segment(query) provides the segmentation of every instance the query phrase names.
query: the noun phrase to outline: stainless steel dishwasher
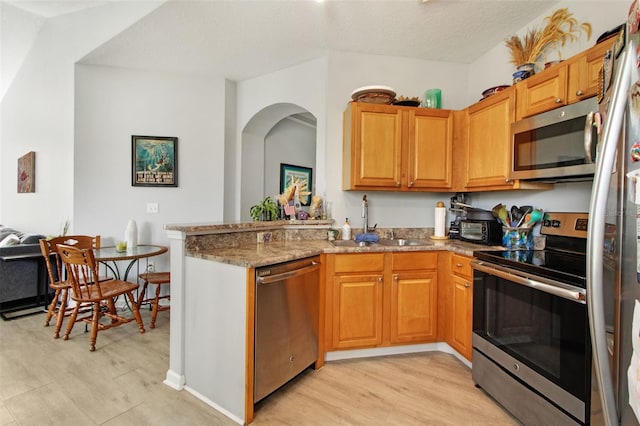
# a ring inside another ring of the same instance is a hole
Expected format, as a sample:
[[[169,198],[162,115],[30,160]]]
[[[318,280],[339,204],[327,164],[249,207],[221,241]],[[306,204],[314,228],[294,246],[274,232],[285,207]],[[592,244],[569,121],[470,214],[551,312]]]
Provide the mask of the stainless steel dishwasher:
[[[254,384],[254,402],[260,401],[315,362],[318,356],[318,334],[319,314],[318,310],[319,290],[319,274],[320,262],[318,256],[259,268],[256,271],[255,311],[255,361]]]

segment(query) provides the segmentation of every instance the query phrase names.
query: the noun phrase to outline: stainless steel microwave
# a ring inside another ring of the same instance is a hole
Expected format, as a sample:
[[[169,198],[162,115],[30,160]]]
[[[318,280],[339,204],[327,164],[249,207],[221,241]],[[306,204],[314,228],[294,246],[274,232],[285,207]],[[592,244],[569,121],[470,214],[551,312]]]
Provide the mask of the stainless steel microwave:
[[[562,180],[570,178],[580,180],[592,178],[595,171],[595,160],[597,141],[597,130],[594,123],[598,109],[598,105],[594,97],[580,102],[559,108],[515,122],[511,125],[512,148],[512,165],[510,179],[531,180]]]

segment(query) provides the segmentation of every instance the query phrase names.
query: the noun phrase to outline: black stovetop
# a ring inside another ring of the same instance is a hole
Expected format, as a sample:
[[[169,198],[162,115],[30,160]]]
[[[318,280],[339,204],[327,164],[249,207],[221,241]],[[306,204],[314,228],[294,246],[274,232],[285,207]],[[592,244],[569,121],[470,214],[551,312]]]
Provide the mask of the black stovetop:
[[[474,256],[479,260],[489,262],[511,268],[534,275],[543,277],[582,288],[586,288],[586,256],[582,253],[577,253],[554,250],[546,249],[548,250],[513,250],[503,251],[499,250],[491,251],[480,251],[474,252]]]

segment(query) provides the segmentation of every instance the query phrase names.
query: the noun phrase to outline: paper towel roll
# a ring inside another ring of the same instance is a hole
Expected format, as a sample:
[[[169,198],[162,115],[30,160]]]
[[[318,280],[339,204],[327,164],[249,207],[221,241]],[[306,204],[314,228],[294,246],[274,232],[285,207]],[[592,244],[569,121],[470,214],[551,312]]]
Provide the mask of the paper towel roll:
[[[444,237],[445,233],[446,213],[446,209],[443,205],[442,207],[435,207],[435,224],[434,237]],[[440,204],[442,203],[437,203]]]

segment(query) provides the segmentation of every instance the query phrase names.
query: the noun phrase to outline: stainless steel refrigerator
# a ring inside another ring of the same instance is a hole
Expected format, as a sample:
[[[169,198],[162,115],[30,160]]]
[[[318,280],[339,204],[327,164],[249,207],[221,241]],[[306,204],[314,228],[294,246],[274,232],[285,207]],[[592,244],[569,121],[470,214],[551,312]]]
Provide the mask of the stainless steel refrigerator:
[[[587,256],[587,299],[592,343],[594,371],[592,406],[592,424],[623,425],[638,425],[640,416],[640,378],[640,338],[638,326],[640,314],[640,192],[640,69],[639,35],[637,30],[640,13],[637,0],[631,4],[630,14],[617,39],[613,49],[605,56],[602,78],[602,89],[599,95],[600,111],[595,114],[593,125],[597,127],[602,119],[596,169],[590,203]]]

